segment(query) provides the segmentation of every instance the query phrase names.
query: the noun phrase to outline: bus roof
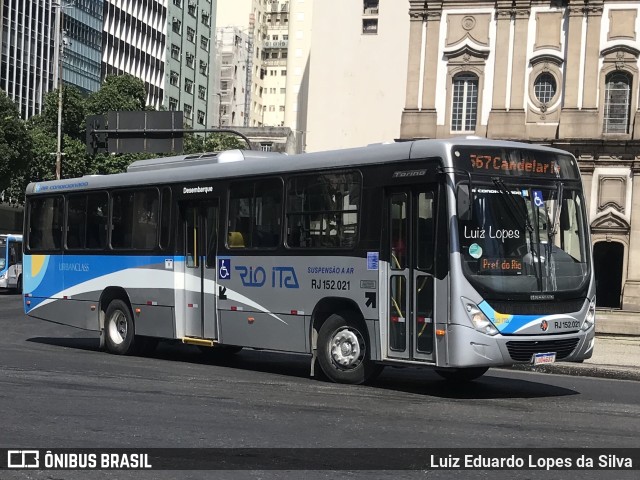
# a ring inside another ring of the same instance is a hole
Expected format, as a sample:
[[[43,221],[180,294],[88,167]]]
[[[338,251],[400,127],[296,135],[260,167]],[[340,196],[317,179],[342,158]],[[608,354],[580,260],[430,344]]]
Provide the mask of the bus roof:
[[[137,161],[131,164],[125,173],[106,175],[90,175],[78,178],[29,183],[25,194],[52,193],[90,189],[190,182],[213,178],[227,178],[295,172],[314,171],[332,168],[372,165],[381,163],[423,159],[429,157],[439,157],[448,162],[452,145],[489,146],[501,148],[524,148],[549,151],[560,155],[568,152],[538,145],[505,141],[490,140],[483,138],[455,137],[448,139],[415,140],[411,141],[371,145],[364,147],[290,155],[271,152],[236,150],[195,155],[184,155]]]
[[[24,237],[20,234],[0,234],[0,238],[13,241],[22,242],[23,238]]]

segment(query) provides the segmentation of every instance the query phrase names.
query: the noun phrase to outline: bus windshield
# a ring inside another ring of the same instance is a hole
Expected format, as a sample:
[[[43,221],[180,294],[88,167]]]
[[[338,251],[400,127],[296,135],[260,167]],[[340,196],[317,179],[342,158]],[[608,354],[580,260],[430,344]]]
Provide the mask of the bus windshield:
[[[588,280],[588,249],[585,242],[586,228],[582,196],[577,188],[566,186],[559,180],[546,187],[515,186],[511,182],[507,185],[500,179],[494,178],[491,186],[473,186],[471,220],[459,221],[459,233],[464,273],[471,282],[485,291],[520,294],[567,292],[579,290]]]

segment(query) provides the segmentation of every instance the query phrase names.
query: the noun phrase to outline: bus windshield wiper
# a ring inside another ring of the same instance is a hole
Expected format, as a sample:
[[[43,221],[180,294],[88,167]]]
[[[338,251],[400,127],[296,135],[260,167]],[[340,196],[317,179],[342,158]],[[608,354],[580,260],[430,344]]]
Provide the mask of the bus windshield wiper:
[[[553,238],[557,234],[558,230],[560,217],[562,210],[563,196],[563,192],[564,188],[562,182],[559,182],[558,186],[557,201],[556,207],[554,210],[554,214],[553,219],[552,228],[550,232],[550,237]]]
[[[533,267],[539,291],[542,291],[542,270],[540,253],[539,248],[536,248],[536,244],[534,236],[534,229],[531,223],[526,206],[518,202],[513,194],[504,183],[502,179],[498,178],[492,178],[493,182],[496,186],[501,194],[501,196],[507,205],[511,207],[508,211],[520,227],[524,227],[529,234],[530,246],[531,252],[533,256]]]
[[[515,195],[507,188],[502,179],[498,178],[492,178],[493,182],[498,189],[509,208],[507,210],[512,217],[521,228],[528,230],[530,234],[533,232],[533,227],[531,224],[526,208],[516,200]]]

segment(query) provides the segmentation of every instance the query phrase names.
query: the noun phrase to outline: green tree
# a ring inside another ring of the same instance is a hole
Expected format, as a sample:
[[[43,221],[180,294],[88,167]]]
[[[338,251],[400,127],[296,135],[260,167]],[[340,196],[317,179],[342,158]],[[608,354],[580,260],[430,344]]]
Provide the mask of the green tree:
[[[216,133],[212,134],[208,134],[205,141],[205,147],[206,151],[221,151],[235,149],[246,149],[249,147],[242,138],[236,135],[221,133]]]
[[[140,111],[145,110],[146,102],[146,94],[144,82],[138,78],[128,74],[114,76],[107,76],[99,90],[91,94],[88,99],[86,105],[87,114],[92,115],[99,115],[107,113],[109,111]]]
[[[154,158],[158,156],[158,155],[150,153],[137,153],[135,154],[119,154],[115,155],[107,154],[98,154],[94,156],[90,171],[91,174],[112,174],[125,172],[128,166],[135,161],[145,159]]]
[[[5,93],[4,91],[0,90],[0,192],[9,189],[12,185],[12,177],[15,176],[25,175],[29,167],[31,156],[31,141],[24,121],[21,120],[18,108]],[[17,191],[8,193],[14,198],[23,198],[24,195]]]
[[[186,154],[192,154],[201,153],[205,152],[204,143],[204,136],[188,132],[184,134],[183,153]]]
[[[224,133],[209,133],[205,135],[190,133],[186,133],[184,139],[184,154],[191,154],[209,152],[217,152],[234,149],[247,149],[246,142],[240,137],[236,135]]]
[[[56,159],[55,154],[57,146],[57,142],[56,137],[52,135],[45,129],[38,126],[30,128],[30,135],[32,143],[32,159],[28,173],[28,180],[33,181],[55,180],[55,170]],[[62,170],[64,173],[64,156],[63,159],[63,166]]]
[[[73,178],[82,176],[90,172],[92,167],[91,157],[86,152],[86,147],[84,138],[81,140],[65,135],[63,143],[64,147],[63,149],[64,155],[62,161],[62,167],[61,178]]]
[[[62,115],[62,130],[63,134],[75,139],[84,141],[86,110],[85,99],[76,87],[64,85],[63,90]],[[57,138],[58,112],[58,89],[50,92],[45,95],[43,109],[42,113],[31,118],[27,122],[30,127],[38,127],[49,133]]]

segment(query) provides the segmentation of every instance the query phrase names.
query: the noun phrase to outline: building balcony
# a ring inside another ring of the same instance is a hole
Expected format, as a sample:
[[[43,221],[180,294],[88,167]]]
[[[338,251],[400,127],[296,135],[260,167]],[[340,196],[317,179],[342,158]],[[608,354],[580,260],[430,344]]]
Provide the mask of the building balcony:
[[[278,59],[266,59],[261,61],[262,65],[266,67],[281,66],[285,66],[288,59],[284,58],[280,58]]]
[[[288,46],[288,40],[267,40],[263,41],[263,48],[267,49],[272,48],[287,48]]]

